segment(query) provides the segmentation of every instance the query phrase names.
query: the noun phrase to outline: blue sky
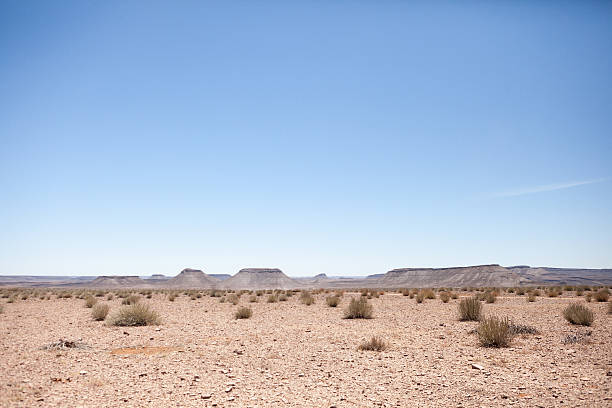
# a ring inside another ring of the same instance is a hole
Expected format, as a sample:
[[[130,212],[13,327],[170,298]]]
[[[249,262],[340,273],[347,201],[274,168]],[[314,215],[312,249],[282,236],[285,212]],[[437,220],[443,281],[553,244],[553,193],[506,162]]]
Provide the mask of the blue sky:
[[[4,0],[0,8],[0,274],[76,275],[176,273],[188,266],[214,273],[234,273],[242,267],[281,267],[288,275],[364,275],[401,267],[466,265],[488,263],[612,268],[612,4],[608,2],[438,2],[296,1],[192,2],[96,1],[28,2]]]

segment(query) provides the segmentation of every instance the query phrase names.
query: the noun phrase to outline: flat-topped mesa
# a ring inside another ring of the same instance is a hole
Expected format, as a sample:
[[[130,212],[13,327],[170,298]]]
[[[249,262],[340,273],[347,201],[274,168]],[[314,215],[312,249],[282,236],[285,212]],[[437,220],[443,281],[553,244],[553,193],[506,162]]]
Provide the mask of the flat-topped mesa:
[[[170,279],[164,283],[164,287],[172,288],[191,289],[189,288],[207,289],[214,288],[221,281],[218,279],[205,274],[202,270],[187,268],[181,271],[178,275]]]
[[[106,288],[132,288],[145,287],[147,286],[147,282],[138,276],[99,276],[90,282],[82,283],[83,286],[91,287]]]
[[[302,283],[290,278],[277,268],[245,268],[240,270],[237,274],[225,280],[221,283],[221,287],[228,289],[248,289],[252,290],[265,289],[292,289],[302,287]]]
[[[453,287],[476,286],[518,286],[520,283],[520,276],[515,272],[496,264],[490,264],[488,265],[481,265],[460,267],[438,268],[405,268],[395,269],[388,272],[379,279],[381,287]]]

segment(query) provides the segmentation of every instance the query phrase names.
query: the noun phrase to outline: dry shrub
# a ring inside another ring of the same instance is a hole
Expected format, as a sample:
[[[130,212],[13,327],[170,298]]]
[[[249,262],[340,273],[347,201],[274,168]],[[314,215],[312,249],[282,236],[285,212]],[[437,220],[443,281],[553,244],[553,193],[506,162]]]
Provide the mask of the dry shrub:
[[[237,305],[239,302],[239,298],[236,294],[232,294],[227,296],[227,301],[233,304],[233,305]]]
[[[147,303],[138,303],[122,307],[115,315],[109,317],[109,324],[115,326],[139,326],[156,325],[160,323],[160,318],[157,312],[151,309]]]
[[[564,309],[563,314],[566,320],[572,324],[577,325],[590,326],[594,319],[594,315],[592,311],[588,308],[578,303],[574,303],[569,305]]]
[[[300,299],[302,303],[308,306],[314,304],[315,302],[314,298],[309,291],[302,291],[301,296],[300,294]]]
[[[276,295],[272,294],[270,295],[269,295],[267,299],[267,303],[277,303],[278,301],[278,297]]]
[[[344,316],[345,319],[372,319],[372,314],[373,308],[363,296],[358,299],[352,298]]]
[[[109,293],[106,297],[107,300],[113,300],[114,296],[112,293]]]
[[[488,292],[485,296],[485,301],[490,304],[495,303],[496,299],[496,296],[494,292]]]
[[[407,289],[403,289],[402,288],[401,293],[404,296],[408,296],[410,295],[410,291]]]
[[[592,294],[590,292],[585,294],[585,298],[586,302],[589,302],[590,303],[592,299]]]
[[[550,289],[547,294],[549,298],[550,297],[557,297],[559,296],[559,292],[558,291],[554,289]]]
[[[140,299],[140,296],[136,295],[130,295],[126,297],[125,297],[122,302],[122,305],[134,305],[138,303]]]
[[[607,289],[601,289],[594,294],[593,298],[598,302],[607,302],[609,298],[609,290]]]
[[[90,308],[91,308],[97,303],[97,299],[91,296],[88,296],[85,300],[85,307]]]
[[[612,314],[612,302],[611,300],[608,304],[608,309],[607,313],[610,314]]]
[[[424,299],[425,298],[423,293],[420,290],[416,295],[415,300],[416,298],[416,303],[423,303]]]
[[[249,302],[251,303],[255,303],[259,300],[257,300],[257,296],[255,295],[251,295],[249,298]]]
[[[495,316],[490,316],[482,319],[477,329],[478,337],[481,345],[485,347],[507,347],[509,344],[513,336],[508,318],[499,318]]]
[[[278,300],[282,302],[288,301],[288,298],[286,294],[281,294],[280,296],[279,294]]]
[[[446,292],[441,292],[439,295],[440,300],[444,303],[448,303],[450,299],[450,295]]]
[[[170,302],[174,302],[176,298],[176,295],[174,294],[170,294],[168,295],[168,299]]]
[[[247,307],[240,307],[235,313],[234,315],[235,319],[247,319],[251,317],[252,315],[252,309],[251,309]]]
[[[426,299],[435,299],[435,294],[433,290],[430,289],[426,289],[422,291],[423,295],[425,298]]]
[[[529,294],[527,298],[527,302],[535,302],[536,300],[536,296],[532,294]]]
[[[461,300],[459,304],[459,315],[461,321],[476,321],[480,320],[481,316],[481,312],[482,306],[477,298],[474,297],[470,298],[466,298]]]
[[[92,318],[96,321],[100,321],[104,320],[107,316],[110,309],[109,304],[99,303],[94,306],[93,305],[92,314]]]
[[[358,350],[367,351],[375,351],[379,352],[387,349],[387,344],[381,337],[374,336],[369,340],[364,342],[359,345]]]
[[[450,295],[452,299],[458,299],[458,296],[455,292],[451,292]]]
[[[337,296],[330,296],[326,298],[326,302],[329,307],[336,307],[338,306],[340,302],[340,298]]]

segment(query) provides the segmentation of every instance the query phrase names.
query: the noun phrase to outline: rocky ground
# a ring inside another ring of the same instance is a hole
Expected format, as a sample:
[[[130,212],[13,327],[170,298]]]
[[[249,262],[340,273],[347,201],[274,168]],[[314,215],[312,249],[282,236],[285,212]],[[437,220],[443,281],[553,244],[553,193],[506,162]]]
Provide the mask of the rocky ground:
[[[232,319],[237,306],[208,297],[192,300],[184,295],[171,302],[161,293],[146,300],[164,319],[160,326],[120,328],[93,321],[82,299],[22,300],[8,304],[1,298],[4,311],[0,316],[0,405],[7,407],[314,407],[505,407],[509,406],[540,407],[565,406],[612,407],[612,315],[607,315],[607,303],[588,303],[596,317],[592,327],[573,327],[561,316],[564,306],[577,299],[539,297],[536,303],[527,303],[524,296],[505,295],[492,304],[484,304],[485,313],[511,317],[516,322],[535,326],[541,334],[516,336],[509,349],[480,348],[476,335],[470,332],[477,323],[457,321],[457,299],[444,304],[438,299],[420,304],[396,293],[369,300],[375,308],[373,320],[346,320],[341,317],[350,297],[358,294],[346,294],[338,308],[328,308],[321,293],[313,306],[304,306],[295,295],[286,302],[265,303],[265,296],[256,304],[248,303],[246,294],[240,302],[253,308],[253,316],[245,321]],[[376,334],[390,343],[387,352],[357,351],[358,344]],[[61,339],[82,341],[81,347],[55,350],[40,349]],[[565,345],[561,340],[575,333],[582,341]],[[120,299],[109,301],[113,309],[120,308]]]

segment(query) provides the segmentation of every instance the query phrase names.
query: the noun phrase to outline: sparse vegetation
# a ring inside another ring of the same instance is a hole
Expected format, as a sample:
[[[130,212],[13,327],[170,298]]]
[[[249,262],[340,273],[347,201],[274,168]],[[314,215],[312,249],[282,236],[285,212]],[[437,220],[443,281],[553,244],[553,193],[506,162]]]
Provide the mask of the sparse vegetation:
[[[507,347],[512,339],[513,334],[510,327],[510,321],[506,318],[499,318],[495,316],[490,316],[481,320],[477,330],[478,337],[481,345],[485,347]]]
[[[255,303],[259,300],[256,299],[258,299],[256,295],[251,295],[249,298],[249,302],[251,303]]]
[[[139,302],[134,304],[122,307],[115,315],[109,317],[109,324],[115,326],[139,326],[156,325],[160,323],[160,318],[157,312],[151,309],[148,304]]]
[[[487,292],[485,296],[485,302],[490,304],[495,303],[496,299],[496,294],[493,292]]]
[[[227,300],[228,302],[234,304],[232,305],[237,305],[239,302],[239,297],[235,294],[231,294],[227,296]]]
[[[348,307],[345,312],[344,319],[368,319],[372,318],[372,314],[373,308],[368,302],[366,298],[361,297],[358,299],[352,298]]]
[[[278,298],[278,300],[284,302],[288,300],[288,299],[287,295],[283,294],[281,294]]]
[[[122,302],[122,305],[134,305],[138,303],[140,299],[140,296],[136,295],[130,295],[126,297],[125,297]]]
[[[576,325],[591,326],[594,319],[594,315],[592,311],[588,308],[578,303],[573,303],[568,306],[564,309],[563,314],[566,320],[572,324]]]
[[[450,295],[446,292],[441,292],[439,295],[440,300],[444,303],[448,303],[450,299]]]
[[[105,320],[109,312],[110,308],[108,304],[100,303],[93,305],[92,314],[92,318],[96,321],[100,321]]]
[[[482,306],[478,299],[474,297],[470,298],[466,298],[461,300],[459,304],[459,317],[461,321],[476,321],[480,320],[481,316],[481,312]]]
[[[301,295],[300,296],[300,301],[304,304],[308,306],[314,304],[315,301],[313,296],[312,296],[310,292],[306,291],[302,291]]]
[[[326,298],[326,302],[329,307],[336,307],[338,306],[340,302],[340,298],[337,296],[330,296]]]
[[[90,308],[91,308],[97,303],[97,299],[96,298],[92,296],[88,296],[85,300],[85,307]]]
[[[603,288],[596,292],[593,297],[597,302],[607,302],[609,298],[609,292],[610,292],[607,288]]]
[[[379,352],[387,349],[387,344],[381,337],[374,336],[369,340],[364,342],[359,345],[358,350],[365,351],[375,351]]]
[[[269,295],[267,299],[267,303],[277,303],[278,301],[278,297],[276,295],[272,294],[270,295]]]
[[[235,319],[247,319],[251,317],[252,315],[252,309],[248,307],[241,307],[234,313]]]
[[[536,296],[532,293],[533,294],[529,294],[527,298],[527,302],[535,302],[536,300]]]

